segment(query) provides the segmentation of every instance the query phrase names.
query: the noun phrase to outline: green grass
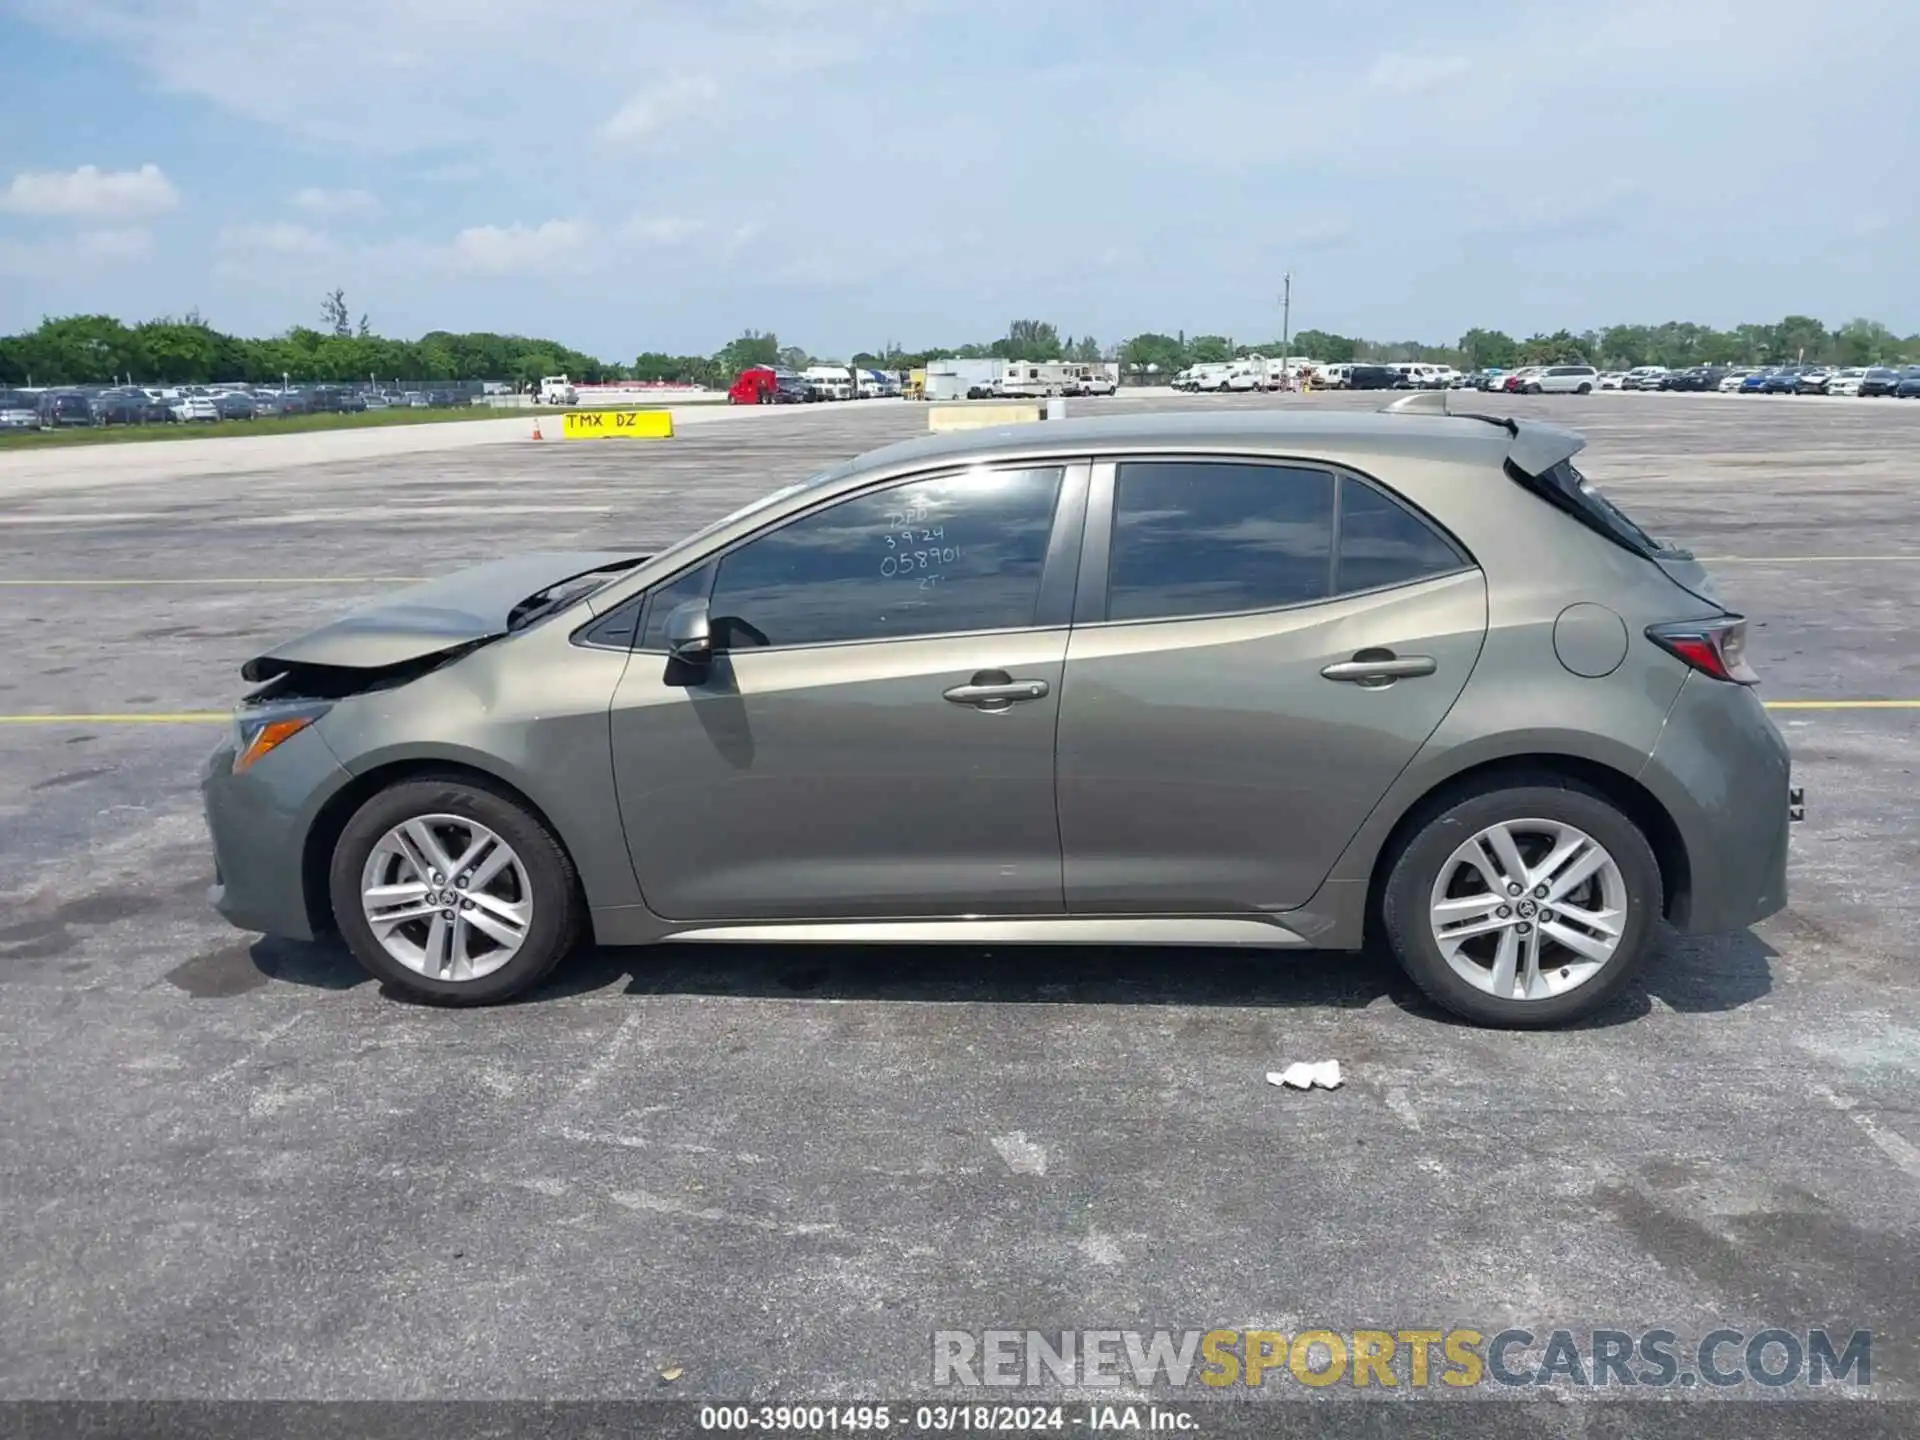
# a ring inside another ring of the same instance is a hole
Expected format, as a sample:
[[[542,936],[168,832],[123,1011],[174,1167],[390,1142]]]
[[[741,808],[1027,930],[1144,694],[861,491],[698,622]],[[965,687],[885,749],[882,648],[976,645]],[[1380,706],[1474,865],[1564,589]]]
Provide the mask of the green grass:
[[[563,412],[551,407],[520,410],[477,407],[462,409],[428,409],[398,408],[360,413],[299,415],[213,423],[183,423],[0,432],[0,450],[9,450],[156,440],[168,441],[327,431],[484,420],[522,420],[530,426],[536,415],[549,419]]]

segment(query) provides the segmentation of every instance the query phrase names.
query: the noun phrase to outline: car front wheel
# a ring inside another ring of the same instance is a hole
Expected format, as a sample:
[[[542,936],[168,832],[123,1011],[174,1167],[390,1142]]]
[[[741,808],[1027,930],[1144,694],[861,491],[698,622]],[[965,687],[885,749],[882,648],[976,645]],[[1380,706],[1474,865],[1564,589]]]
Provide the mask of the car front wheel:
[[[1460,799],[1428,817],[1395,859],[1382,897],[1381,918],[1386,941],[1411,978],[1437,1004],[1480,1025],[1529,1029],[1564,1024],[1595,1011],[1617,995],[1656,945],[1663,893],[1660,867],[1643,833],[1612,801],[1572,780],[1544,774]]]
[[[464,776],[403,781],[371,797],[350,819],[337,842],[330,867],[330,894],[336,923],[356,958],[373,976],[416,998],[444,1005],[479,1005],[505,1000],[537,985],[572,948],[581,928],[582,905],[574,865],[548,827],[516,801]]]

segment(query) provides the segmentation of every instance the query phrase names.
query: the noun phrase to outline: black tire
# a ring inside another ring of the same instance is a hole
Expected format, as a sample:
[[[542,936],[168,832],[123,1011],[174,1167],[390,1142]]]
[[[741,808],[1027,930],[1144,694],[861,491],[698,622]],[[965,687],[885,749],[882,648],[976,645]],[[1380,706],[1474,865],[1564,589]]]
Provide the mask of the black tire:
[[[1583,382],[1577,387],[1576,394],[1584,396],[1590,394],[1593,388],[1590,383]]]
[[[367,800],[348,822],[336,843],[329,870],[330,900],[337,927],[357,960],[376,978],[417,999],[450,1007],[498,1003],[533,989],[572,950],[581,932],[584,909],[576,869],[564,848],[546,825],[514,800],[473,778],[447,776],[401,781]],[[385,951],[365,919],[360,899],[360,878],[371,851],[385,833],[410,817],[442,813],[476,820],[495,832],[516,852],[526,872],[532,893],[533,919],[519,952],[499,970],[474,981],[449,981],[430,978],[407,968]]]
[[[1605,796],[1573,779],[1545,773],[1503,778],[1491,788],[1440,802],[1403,846],[1390,867],[1379,905],[1382,931],[1393,954],[1417,986],[1436,1004],[1478,1025],[1503,1028],[1551,1028],[1582,1018],[1611,1002],[1657,946],[1664,891],[1659,864],[1643,832]],[[1626,893],[1626,913],[1618,946],[1600,971],[1582,985],[1560,995],[1533,1001],[1496,997],[1470,984],[1448,965],[1433,934],[1429,916],[1429,897],[1442,868],[1459,844],[1489,825],[1526,819],[1545,819],[1577,826],[1607,850],[1620,870]]]

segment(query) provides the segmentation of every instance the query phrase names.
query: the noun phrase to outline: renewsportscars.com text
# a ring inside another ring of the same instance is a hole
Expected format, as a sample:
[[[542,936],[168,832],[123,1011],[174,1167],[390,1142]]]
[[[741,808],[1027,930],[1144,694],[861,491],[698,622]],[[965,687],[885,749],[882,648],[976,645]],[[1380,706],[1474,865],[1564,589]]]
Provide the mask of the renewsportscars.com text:
[[[935,1332],[932,1336],[932,1383],[939,1387],[1201,1387],[1331,1386],[1376,1389],[1566,1386],[1601,1389],[1868,1386],[1872,1383],[1872,1332],[1861,1330],[1836,1336],[1823,1329],[1717,1329],[1689,1342],[1670,1329],[1506,1329],[1493,1332],[1461,1328],[1352,1329],[1166,1331],[1096,1330],[1052,1332],[1012,1329]]]

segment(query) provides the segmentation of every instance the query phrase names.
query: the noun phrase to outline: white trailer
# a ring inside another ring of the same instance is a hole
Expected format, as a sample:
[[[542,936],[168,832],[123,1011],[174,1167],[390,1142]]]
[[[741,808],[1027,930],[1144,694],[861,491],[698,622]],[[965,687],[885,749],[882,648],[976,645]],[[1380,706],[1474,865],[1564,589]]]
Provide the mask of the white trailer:
[[[840,366],[816,365],[802,372],[802,379],[808,390],[814,397],[824,400],[848,400],[854,398],[855,393],[853,373],[846,367]]]

